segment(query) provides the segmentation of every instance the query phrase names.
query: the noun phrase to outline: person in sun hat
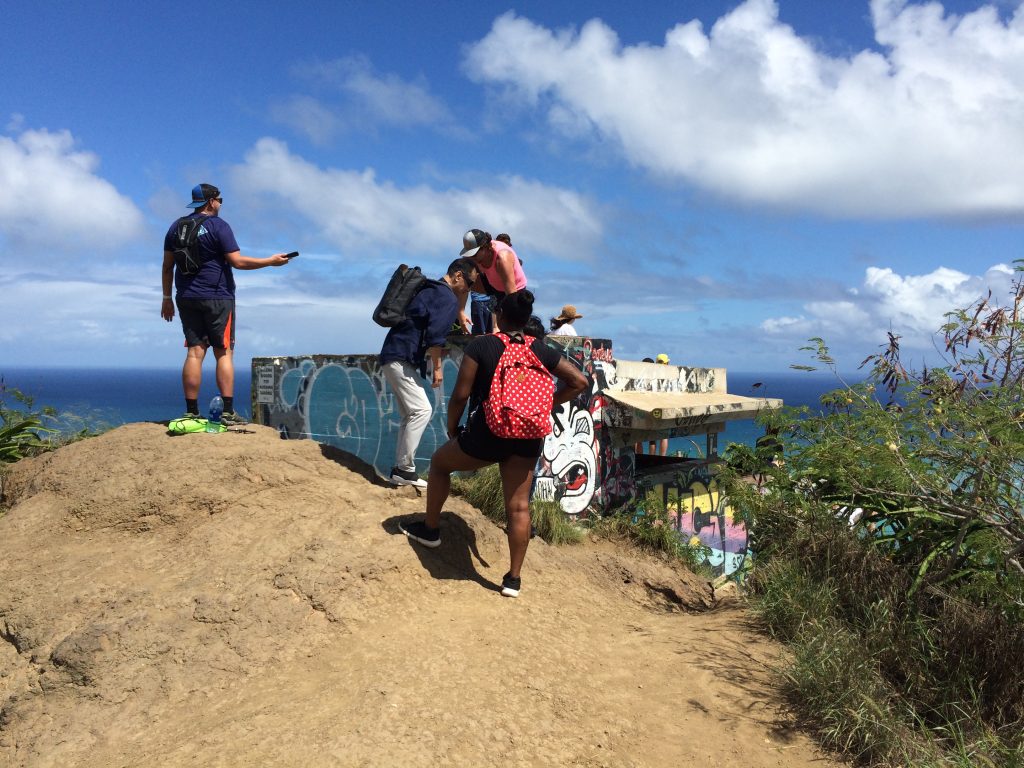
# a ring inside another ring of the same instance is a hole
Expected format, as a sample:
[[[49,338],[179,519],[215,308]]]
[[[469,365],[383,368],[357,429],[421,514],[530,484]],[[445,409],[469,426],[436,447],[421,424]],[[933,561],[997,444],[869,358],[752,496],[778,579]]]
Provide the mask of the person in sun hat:
[[[555,336],[577,336],[578,334],[576,330],[573,326],[574,321],[583,317],[583,315],[579,314],[574,305],[568,304],[563,306],[559,315],[550,319],[550,324],[551,330],[550,335]]]
[[[668,355],[664,353],[661,353],[656,356],[655,362],[658,364],[663,364],[667,365],[670,361]]]
[[[176,302],[185,338],[186,356],[182,371],[182,383],[186,405],[186,416],[199,416],[198,399],[202,375],[202,365],[208,348],[213,347],[216,363],[216,382],[224,403],[222,423],[228,426],[247,423],[235,412],[233,400],[234,377],[233,354],[236,322],[234,269],[249,270],[289,264],[285,254],[278,253],[264,259],[242,255],[231,227],[219,215],[223,200],[220,190],[214,185],[202,183],[192,188],[192,201],[186,206],[193,212],[173,222],[164,239],[161,316],[169,323],[174,319],[176,303],[172,299],[172,283],[176,292]],[[198,262],[197,271],[188,275],[176,264],[173,252],[178,243],[178,226],[186,220],[201,218],[198,239],[193,252]]]
[[[499,301],[505,296],[527,288],[527,279],[520,260],[512,247],[508,244],[492,237],[489,233],[479,229],[471,229],[464,234],[460,257],[473,258],[481,274],[472,289],[479,293],[485,293]],[[472,324],[465,312],[465,302],[460,308],[460,322],[467,331]]]

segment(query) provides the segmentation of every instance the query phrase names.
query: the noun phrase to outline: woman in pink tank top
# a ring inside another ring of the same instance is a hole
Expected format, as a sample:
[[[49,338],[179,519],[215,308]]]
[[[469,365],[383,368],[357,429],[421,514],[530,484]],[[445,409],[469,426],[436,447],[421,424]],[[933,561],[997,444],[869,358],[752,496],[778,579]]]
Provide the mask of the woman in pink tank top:
[[[464,234],[464,246],[459,256],[472,258],[479,268],[481,276],[485,277],[491,289],[488,293],[497,294],[499,298],[526,288],[527,279],[519,259],[511,245],[492,238],[490,234],[478,229],[473,229]],[[473,287],[474,291],[485,292],[486,288],[482,280],[478,280]],[[460,319],[464,328],[468,327],[463,303]]]

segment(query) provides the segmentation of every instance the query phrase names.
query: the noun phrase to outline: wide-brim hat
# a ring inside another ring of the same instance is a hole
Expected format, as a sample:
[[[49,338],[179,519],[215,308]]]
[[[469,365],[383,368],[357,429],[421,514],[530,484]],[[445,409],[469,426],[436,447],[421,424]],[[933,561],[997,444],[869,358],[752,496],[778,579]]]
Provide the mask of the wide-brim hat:
[[[565,321],[579,319],[584,316],[577,312],[575,305],[564,305],[559,315],[554,319],[558,320]]]

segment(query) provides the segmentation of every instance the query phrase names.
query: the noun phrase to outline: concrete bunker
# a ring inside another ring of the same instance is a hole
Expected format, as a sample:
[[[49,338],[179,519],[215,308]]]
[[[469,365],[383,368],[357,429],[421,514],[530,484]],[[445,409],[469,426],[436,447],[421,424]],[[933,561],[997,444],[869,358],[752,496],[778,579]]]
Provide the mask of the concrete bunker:
[[[780,407],[779,399],[744,397],[727,393],[726,369],[665,365],[614,359],[611,340],[583,337],[549,337],[546,342],[558,350],[588,378],[590,389],[558,408],[538,466],[534,498],[556,501],[568,516],[604,515],[626,508],[636,509],[650,493],[662,500],[679,535],[707,547],[709,564],[717,575],[735,572],[747,557],[747,531],[718,487],[714,472],[718,463],[718,438],[730,420],[753,418],[762,409]],[[357,456],[385,477],[392,466],[400,417],[375,355],[315,355],[258,357],[252,360],[252,397],[254,420],[277,429],[284,438],[305,438],[328,444]],[[417,471],[426,471],[432,452],[446,441],[446,403],[453,388],[464,347],[473,337],[452,335],[443,365],[444,386],[436,390],[422,382],[435,410],[417,452]],[[634,444],[665,437],[688,437],[698,449],[698,458],[636,454]]]

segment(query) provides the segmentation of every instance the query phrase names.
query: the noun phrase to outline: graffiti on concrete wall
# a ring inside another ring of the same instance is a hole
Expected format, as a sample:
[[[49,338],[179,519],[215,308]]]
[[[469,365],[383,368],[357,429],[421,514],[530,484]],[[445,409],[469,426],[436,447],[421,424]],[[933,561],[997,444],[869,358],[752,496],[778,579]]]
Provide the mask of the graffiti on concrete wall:
[[[716,369],[679,366],[674,368],[679,372],[677,378],[659,378],[631,377],[620,381],[620,389],[624,391],[649,392],[675,392],[688,393],[709,392],[715,390],[716,378]]]
[[[747,532],[745,523],[738,519],[727,497],[721,492],[718,483],[705,464],[699,464],[687,469],[679,469],[672,478],[660,477],[653,481],[651,489],[663,502],[670,521],[684,540],[694,545],[699,544],[705,549],[707,562],[716,576],[732,574],[741,568],[748,554]]]
[[[254,361],[254,411],[259,413],[261,423],[278,429],[285,438],[310,438],[352,453],[373,466],[383,476],[389,475],[394,462],[397,436],[401,418],[395,399],[387,386],[375,355],[258,359]],[[435,390],[424,380],[422,385],[433,408],[432,416],[418,448],[416,458],[417,472],[428,470],[430,455],[446,441],[447,400],[454,386],[462,351],[454,348],[443,362],[444,384]]]
[[[626,504],[633,496],[633,453],[614,448],[603,423],[604,398],[600,393],[615,381],[615,368],[612,361],[610,341],[580,337],[577,343],[571,343],[563,350],[566,356],[584,375],[590,384],[589,389],[571,401],[556,407],[552,417],[552,433],[546,437],[538,467],[534,498],[558,502],[565,513],[575,518],[594,506],[608,509]]]

